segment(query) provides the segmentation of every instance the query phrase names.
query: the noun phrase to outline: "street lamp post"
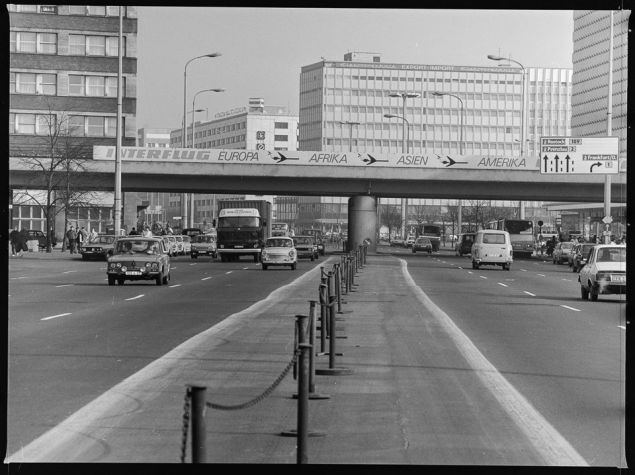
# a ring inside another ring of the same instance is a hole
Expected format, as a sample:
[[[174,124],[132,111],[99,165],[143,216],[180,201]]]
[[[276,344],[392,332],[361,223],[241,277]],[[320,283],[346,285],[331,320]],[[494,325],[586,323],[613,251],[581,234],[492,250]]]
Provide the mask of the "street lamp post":
[[[339,121],[339,124],[344,125],[348,125],[350,126],[349,131],[349,152],[352,152],[352,134],[353,126],[360,125],[360,122],[348,121]]]
[[[522,85],[521,93],[522,101],[521,124],[520,153],[521,157],[525,154],[526,118],[526,89],[527,91],[526,82],[526,69],[521,63],[509,57],[507,58],[495,55],[488,55],[487,58],[494,61],[506,61],[514,63],[518,65],[522,72]],[[519,214],[520,219],[525,219],[524,205],[523,201],[519,200]]]
[[[121,174],[122,122],[122,57],[123,33],[122,35],[123,25],[123,18],[122,7],[119,5],[118,18],[119,16],[118,41],[118,61],[117,92],[116,145],[115,176],[114,211],[113,213],[115,237],[120,235],[122,209],[121,196]]]
[[[182,122],[183,126],[182,143],[182,148],[186,148],[187,145],[186,140],[186,115],[187,93],[187,69],[189,64],[194,60],[207,57],[210,58],[221,56],[221,53],[216,52],[194,57],[187,61],[184,67],[184,75],[183,98],[183,115]],[[181,219],[182,227],[183,228],[187,226],[188,208],[188,202],[187,195],[185,192],[181,197],[182,215]]]
[[[460,105],[460,134],[459,151],[460,155],[464,155],[464,105],[463,101],[461,97],[455,94],[439,92],[436,91],[431,94],[440,97],[445,95],[450,96],[455,98],[459,101]],[[460,199],[458,202],[457,218],[458,230],[458,234],[462,234],[462,202]]]
[[[200,109],[196,110],[195,105],[196,97],[200,94],[206,92],[223,92],[226,90],[222,88],[213,88],[201,90],[196,93],[193,98],[192,105],[192,113],[191,117],[192,127],[192,138],[191,145],[193,149],[195,145],[194,141],[195,139],[195,131],[194,112],[201,112],[206,110],[204,109]]]

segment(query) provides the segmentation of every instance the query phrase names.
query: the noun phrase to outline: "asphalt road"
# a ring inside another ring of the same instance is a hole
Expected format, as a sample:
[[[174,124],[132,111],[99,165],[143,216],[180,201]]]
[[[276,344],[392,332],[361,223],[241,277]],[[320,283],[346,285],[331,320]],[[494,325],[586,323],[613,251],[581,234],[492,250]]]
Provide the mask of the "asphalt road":
[[[394,266],[405,265],[415,284],[439,307],[499,372],[591,466],[616,466],[623,458],[625,310],[624,296],[600,296],[599,302],[581,301],[578,282],[568,266],[535,259],[514,261],[511,272],[488,266],[472,271],[469,257],[458,257],[447,251],[432,255],[414,254],[403,248],[385,248],[379,254],[389,258],[376,267],[372,287],[349,299],[377,307],[378,317],[368,322],[361,340],[375,345],[378,338],[395,349],[390,362],[416,381],[392,380],[394,386],[418,384],[416,392],[400,393],[398,424],[422,431],[437,449],[430,453],[410,447],[410,456],[398,463],[485,463],[534,464],[542,458],[521,446],[525,441],[504,417],[496,417],[501,411],[462,368],[464,363],[454,345],[412,297],[412,285],[395,279]],[[174,260],[171,284],[159,287],[150,281],[108,287],[104,263],[75,260],[11,260],[9,275],[9,367],[8,454],[15,452],[117,384],[193,336],[258,301],[321,263],[302,260],[295,272],[280,268],[264,272],[254,262],[224,263],[181,257]],[[356,405],[368,404],[368,412],[351,409],[338,417],[382,417],[373,404],[378,387],[371,377],[363,384],[363,395],[350,402]],[[394,463],[394,447],[388,437],[382,443],[385,451],[376,451],[363,463]],[[244,453],[265,458],[268,462],[287,461],[288,451],[278,442],[264,454]],[[235,461],[226,437],[215,441],[217,460]],[[336,463],[348,463],[326,444],[321,451]],[[369,448],[382,433],[372,432],[358,434]],[[249,434],[259,430],[257,420],[240,425]],[[390,282],[381,282],[382,272],[392,276]],[[368,371],[374,371],[372,357],[367,360]],[[415,331],[411,314],[418,315]],[[219,434],[224,433],[221,422],[217,421]],[[378,429],[388,421],[376,420]],[[526,455],[518,458],[515,447]],[[398,307],[394,320],[389,313]],[[340,389],[355,391],[344,384]]]

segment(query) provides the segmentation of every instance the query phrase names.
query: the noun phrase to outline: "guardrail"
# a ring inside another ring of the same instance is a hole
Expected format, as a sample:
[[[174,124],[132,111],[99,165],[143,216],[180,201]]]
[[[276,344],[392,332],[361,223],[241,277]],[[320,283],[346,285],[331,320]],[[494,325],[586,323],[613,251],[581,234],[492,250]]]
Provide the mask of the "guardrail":
[[[285,431],[279,435],[297,437],[297,449],[296,460],[298,464],[308,464],[308,453],[307,448],[309,435],[326,435],[318,432],[308,433],[308,400],[313,399],[329,399],[328,395],[320,394],[315,391],[315,375],[344,375],[353,373],[350,369],[336,366],[336,356],[341,355],[336,352],[336,330],[337,314],[343,314],[342,305],[346,303],[342,296],[355,291],[356,285],[354,279],[366,263],[367,247],[360,245],[358,249],[341,256],[340,262],[333,265],[332,269],[326,271],[321,266],[318,300],[309,300],[309,315],[295,315],[293,355],[278,377],[261,394],[246,402],[233,405],[224,405],[206,401],[206,386],[187,384],[184,401],[180,462],[185,463],[188,438],[191,425],[191,463],[207,463],[205,408],[228,411],[244,409],[256,405],[270,395],[293,368],[293,378],[298,380],[297,393],[292,397],[297,399],[297,425],[295,430]],[[317,315],[316,307],[319,302],[320,308],[320,351],[316,352]],[[328,368],[315,369],[316,356],[329,356]],[[328,351],[326,351],[326,340],[328,340]]]

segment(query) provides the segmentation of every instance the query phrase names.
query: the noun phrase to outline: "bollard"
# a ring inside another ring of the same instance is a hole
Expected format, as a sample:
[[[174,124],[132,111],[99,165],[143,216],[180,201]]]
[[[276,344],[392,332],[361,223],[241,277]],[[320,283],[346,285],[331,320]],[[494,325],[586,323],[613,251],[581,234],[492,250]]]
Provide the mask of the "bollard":
[[[330,321],[328,311],[328,307],[327,305],[329,301],[329,295],[327,278],[322,276],[321,283],[324,287],[323,294],[323,303],[325,307],[325,321],[326,337],[328,338],[330,335]]]
[[[326,345],[326,310],[325,288],[325,284],[320,284],[319,289],[320,311],[320,340],[321,338],[320,353],[325,355]]]
[[[329,368],[318,369],[314,372],[317,374],[324,375],[338,375],[351,374],[352,370],[345,368],[335,366],[336,346],[336,340],[335,313],[333,309],[335,305],[334,297],[328,306],[330,308],[331,332],[329,340]]]
[[[300,354],[300,368],[298,382],[298,402],[297,425],[297,464],[308,464],[307,448],[308,434],[308,382],[309,354],[312,350],[311,345],[305,342],[299,344]]]
[[[192,463],[206,463],[206,441],[205,412],[206,387],[202,386],[190,386],[191,390],[192,404]]]
[[[337,309],[338,307],[337,313],[339,314],[343,313],[342,310],[342,303],[341,296],[342,292],[341,285],[341,275],[340,264],[335,263],[335,269],[336,267],[335,276],[335,282],[337,301]]]

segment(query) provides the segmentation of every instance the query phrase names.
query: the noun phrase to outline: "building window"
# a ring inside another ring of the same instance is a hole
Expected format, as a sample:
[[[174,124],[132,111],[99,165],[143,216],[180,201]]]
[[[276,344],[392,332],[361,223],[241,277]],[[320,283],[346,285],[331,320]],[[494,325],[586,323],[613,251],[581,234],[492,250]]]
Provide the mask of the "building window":
[[[275,135],[274,140],[277,141],[288,141],[288,135]]]
[[[107,97],[117,97],[117,78],[113,76],[106,77],[98,76],[91,76],[69,75],[69,95],[76,96]],[[122,77],[122,94],[125,98],[125,77]]]
[[[56,125],[56,116],[47,114],[17,114],[9,113],[9,132],[12,134],[37,135],[51,135],[51,130],[55,131]]]
[[[71,55],[94,56],[118,56],[118,37],[114,36],[95,36],[79,35],[69,34],[69,52]],[[126,56],[126,38],[122,37],[123,47],[123,56]]]
[[[88,76],[85,78],[86,82],[86,96],[97,97],[103,97],[105,94],[105,78],[100,76]]]
[[[105,16],[106,14],[106,6],[98,6],[91,5],[87,6],[87,15],[94,16]]]
[[[102,137],[116,137],[116,117],[90,116],[70,116],[69,121],[69,131],[70,135],[77,136]],[[123,124],[122,125],[122,130],[126,130]]]

